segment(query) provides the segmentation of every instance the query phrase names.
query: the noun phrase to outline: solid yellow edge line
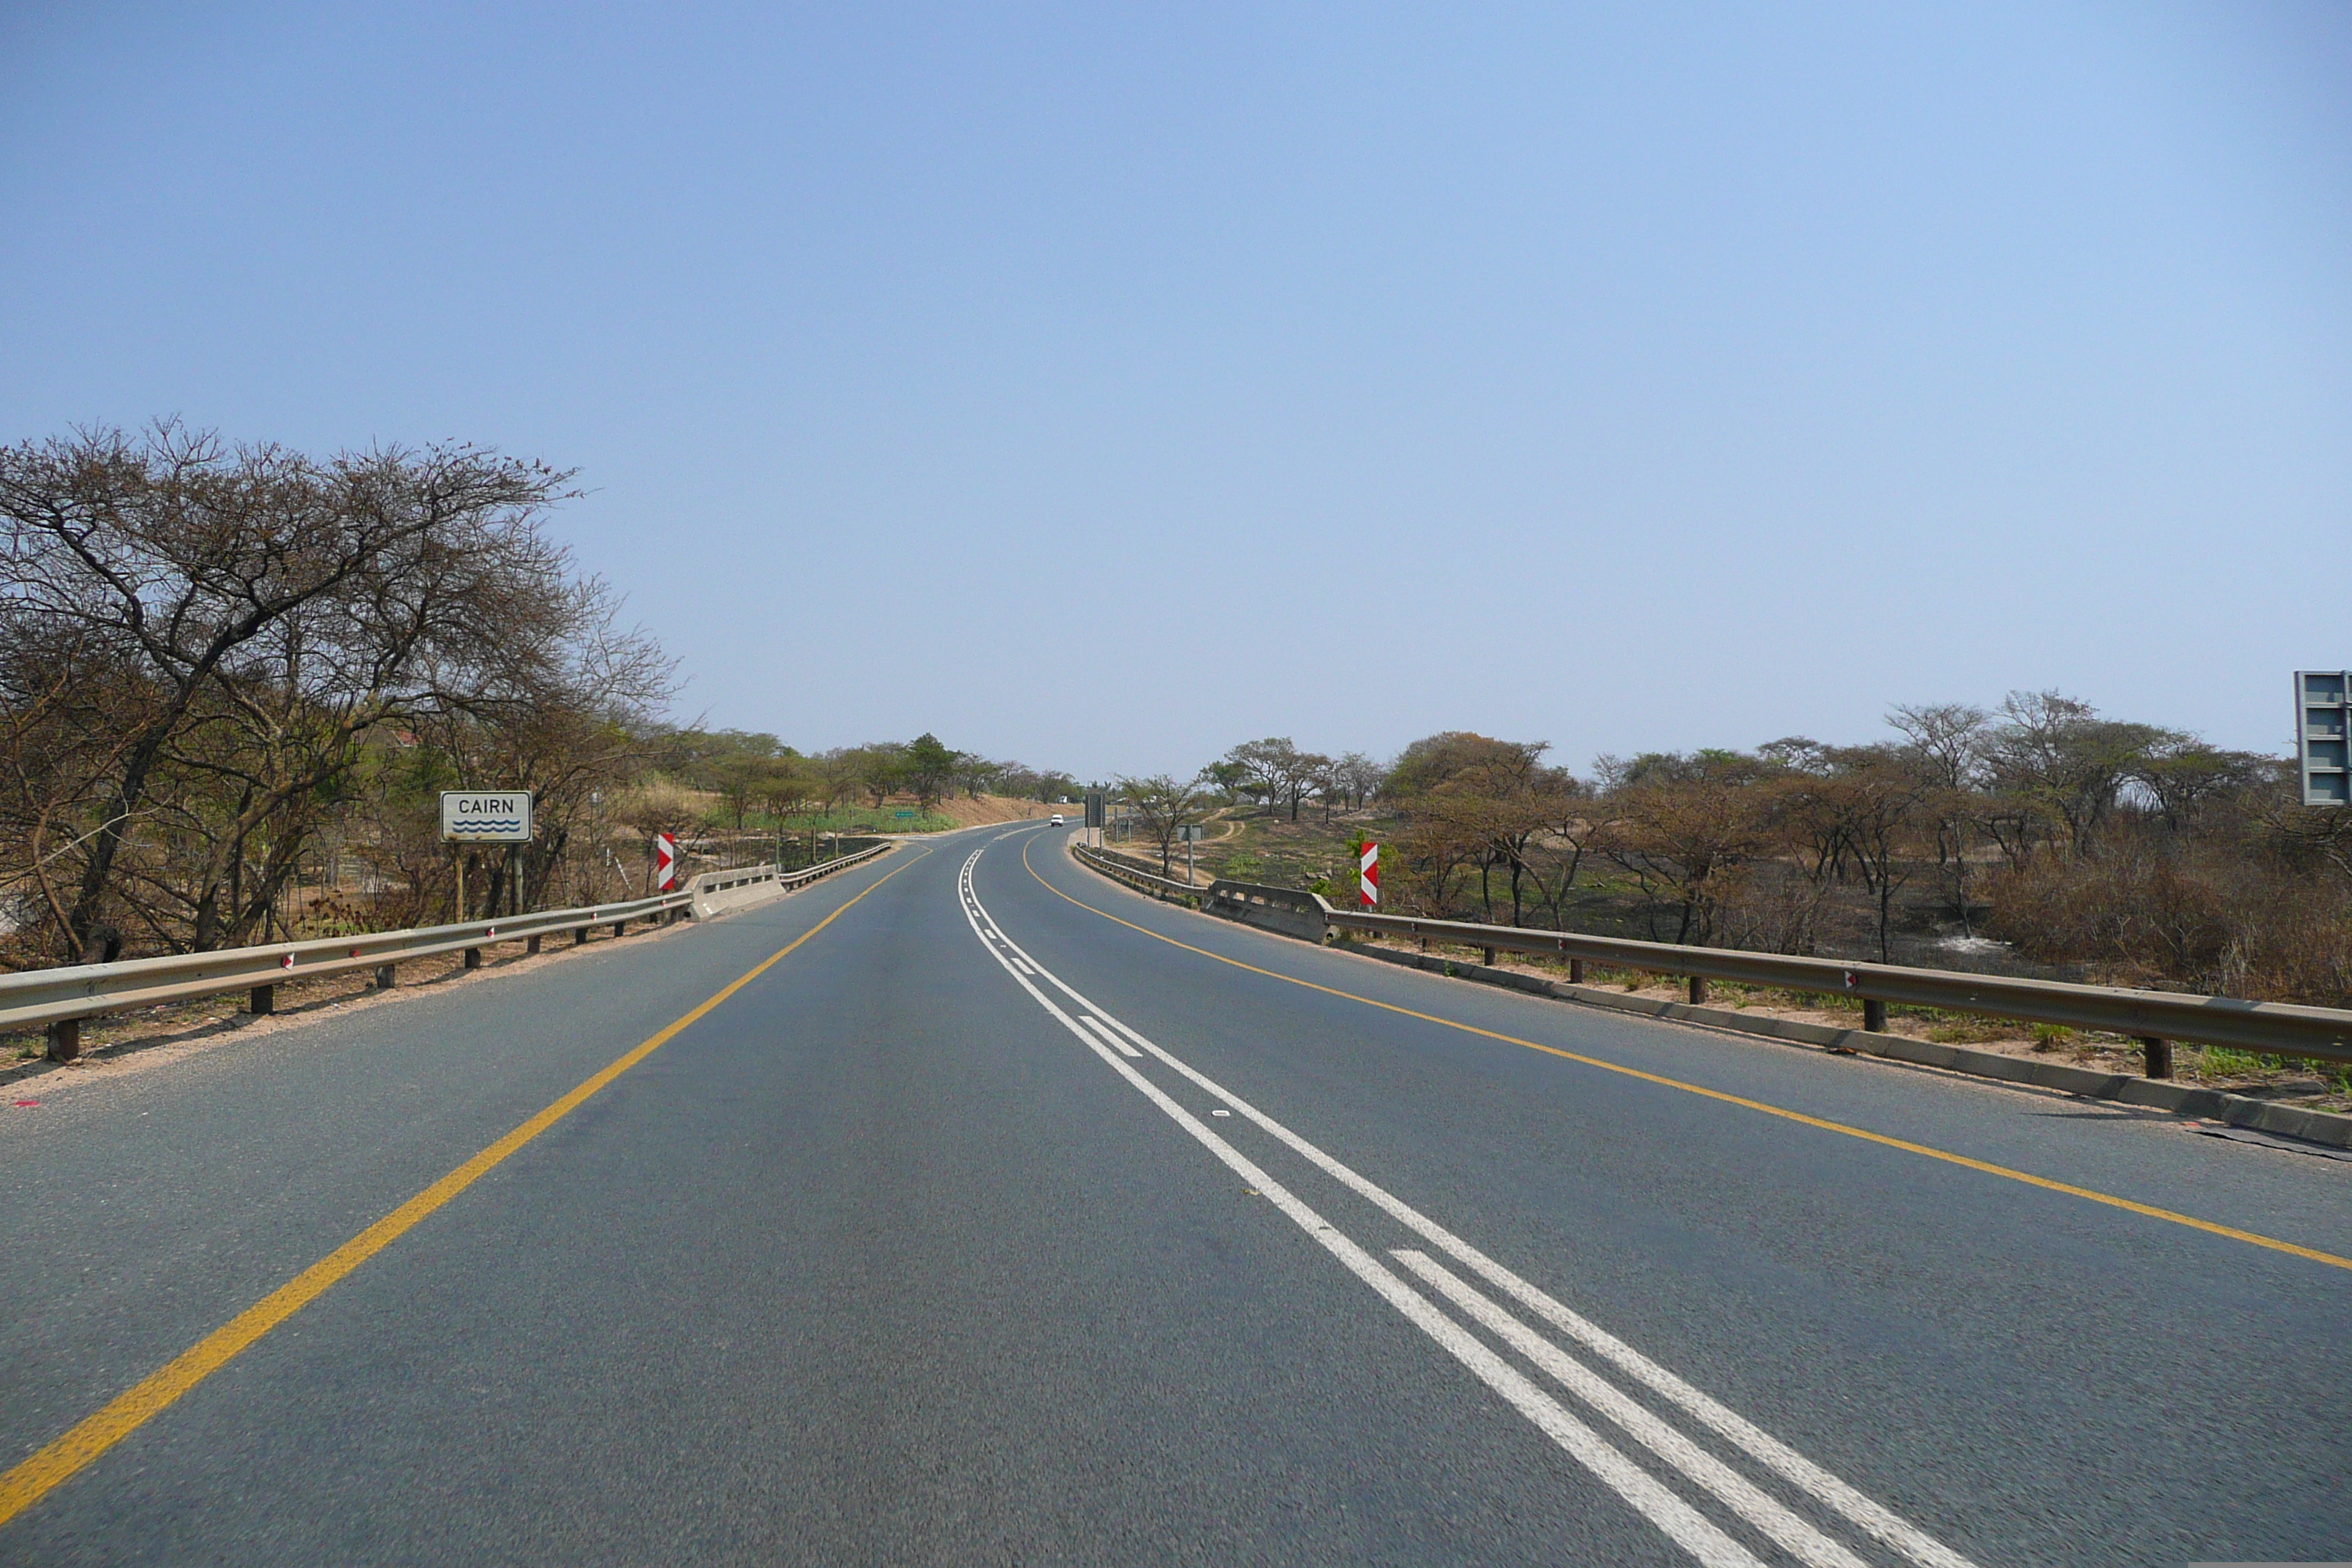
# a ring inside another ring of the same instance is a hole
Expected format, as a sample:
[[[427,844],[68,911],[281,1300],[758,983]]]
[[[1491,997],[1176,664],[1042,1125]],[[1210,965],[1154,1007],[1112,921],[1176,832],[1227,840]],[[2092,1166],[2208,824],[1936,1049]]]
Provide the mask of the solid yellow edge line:
[[[931,852],[928,849],[870,884],[795,940],[476,1154],[0,1478],[0,1524],[5,1523],[89,1464],[518,1151],[771,968],[885,882]]]
[[[2350,1258],[1886,1135],[1381,1001],[1256,966],[1185,943],[1081,901],[1048,882],[1030,862],[1024,844],[1023,864],[1045,888],[1078,907],[1171,945],[1257,974],[1427,1022],[1551,1055],[1585,1065],[1911,1153],[2345,1269],[2352,1269]]]

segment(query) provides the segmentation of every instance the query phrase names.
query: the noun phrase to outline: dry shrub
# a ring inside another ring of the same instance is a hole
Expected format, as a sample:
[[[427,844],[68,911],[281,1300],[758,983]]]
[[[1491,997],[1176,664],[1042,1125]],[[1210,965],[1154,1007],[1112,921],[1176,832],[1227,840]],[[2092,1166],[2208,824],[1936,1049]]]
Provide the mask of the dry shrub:
[[[2333,1006],[2352,1005],[2352,889],[2324,871],[2165,845],[2119,844],[2093,859],[2048,854],[1993,879],[1991,932],[2040,961],[2091,963],[2117,983],[2182,985],[2202,993]]]
[[[1714,889],[1719,907],[1719,933],[1726,947],[1808,956],[1819,952],[1826,887],[1783,865],[1744,867],[1718,878]]]

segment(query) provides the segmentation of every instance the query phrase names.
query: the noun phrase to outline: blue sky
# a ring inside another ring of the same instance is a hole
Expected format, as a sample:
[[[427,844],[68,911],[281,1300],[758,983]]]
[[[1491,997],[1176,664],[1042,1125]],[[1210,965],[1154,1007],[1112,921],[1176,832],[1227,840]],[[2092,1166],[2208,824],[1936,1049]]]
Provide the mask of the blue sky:
[[[953,744],[1097,775],[1190,767],[1256,734],[1381,752],[1441,727],[1551,740],[1561,755],[1875,734],[1888,705],[2054,686],[2119,713],[2272,752],[2288,744],[2288,672],[2352,660],[2352,6],[2042,4],[2009,6],[788,8],[104,5],[0,12],[0,440],[161,416],[313,449],[468,438],[582,470],[559,529],[684,662],[683,715],[777,732],[804,749],[932,730]]]

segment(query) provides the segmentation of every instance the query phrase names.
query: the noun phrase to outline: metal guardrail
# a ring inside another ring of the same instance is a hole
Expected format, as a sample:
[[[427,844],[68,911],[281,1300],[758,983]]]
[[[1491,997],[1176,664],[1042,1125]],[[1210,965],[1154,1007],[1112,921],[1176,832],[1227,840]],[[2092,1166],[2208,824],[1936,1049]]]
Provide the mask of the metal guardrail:
[[[1708,979],[1861,999],[1866,1031],[1885,1032],[1886,1005],[1896,1004],[2110,1032],[2134,1037],[2145,1047],[2148,1077],[2171,1077],[2170,1042],[2184,1041],[2305,1059],[2352,1062],[2352,1011],[1874,963],[1746,952],[1339,910],[1315,893],[1220,881],[1208,889],[1203,910],[1322,940],[1334,931],[1360,931],[1483,949],[1490,964],[1497,950],[1568,958],[1570,983],[1580,983],[1585,962],[1688,979],[1692,1003],[1705,1003]]]
[[[657,921],[691,911],[695,901],[718,887],[730,888],[764,878],[795,887],[873,857],[889,847],[883,846],[795,872],[779,874],[772,868],[700,874],[677,892],[616,903],[543,911],[429,927],[0,974],[0,1032],[47,1027],[51,1059],[72,1060],[79,1054],[79,1026],[84,1020],[120,1011],[247,989],[254,1014],[272,1011],[277,984],[373,968],[379,988],[395,984],[397,963],[455,952],[466,952],[467,968],[478,967],[482,948],[524,941],[535,953],[547,935],[572,932],[576,945],[594,928],[609,924],[619,937],[632,921]]]
[[[706,912],[704,907],[714,895],[772,881],[786,891],[874,858],[894,847],[885,843],[792,872],[780,871],[773,864],[700,873],[689,880],[686,890],[692,898],[698,917]]]
[[[1159,876],[1090,847],[1073,844],[1072,851],[1087,864],[1141,890],[1163,898],[1201,899],[1211,890]]]
[[[1694,982],[1692,1001],[1705,1002],[1704,981],[1716,979],[1808,993],[1853,996],[1865,1003],[1865,1028],[1883,1032],[1887,1003],[2112,1032],[2137,1038],[2148,1047],[2150,1077],[2169,1077],[2169,1041],[2187,1041],[2287,1057],[2352,1062],[2352,1011],[1855,962],[1708,948],[1340,910],[1327,906],[1326,927],[1419,938],[1485,949],[1568,957],[1573,983],[1586,960],[1647,973],[1684,976]]]

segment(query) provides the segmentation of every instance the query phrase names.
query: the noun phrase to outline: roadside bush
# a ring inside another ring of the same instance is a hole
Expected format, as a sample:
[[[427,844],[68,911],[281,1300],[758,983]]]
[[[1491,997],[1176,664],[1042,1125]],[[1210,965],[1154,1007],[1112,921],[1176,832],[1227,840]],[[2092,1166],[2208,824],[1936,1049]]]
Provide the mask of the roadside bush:
[[[2115,984],[2168,984],[2200,992],[2336,1006],[2352,1005],[2352,895],[2325,870],[2286,865],[2259,855],[2226,855],[2191,846],[2114,842],[2095,859],[2050,853],[1990,879],[1991,933],[2044,962],[2080,962],[2098,965]]]

